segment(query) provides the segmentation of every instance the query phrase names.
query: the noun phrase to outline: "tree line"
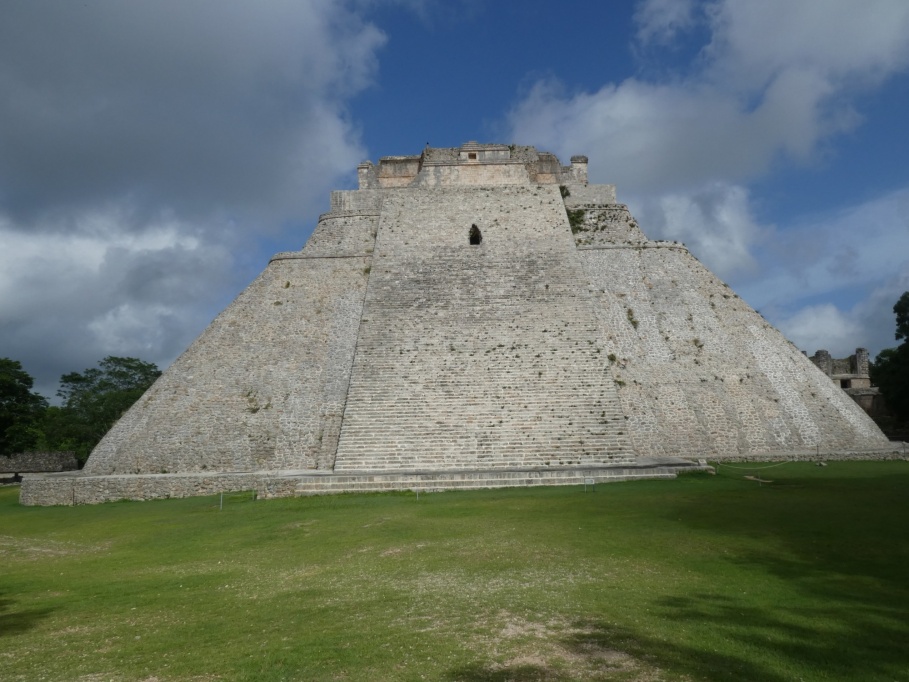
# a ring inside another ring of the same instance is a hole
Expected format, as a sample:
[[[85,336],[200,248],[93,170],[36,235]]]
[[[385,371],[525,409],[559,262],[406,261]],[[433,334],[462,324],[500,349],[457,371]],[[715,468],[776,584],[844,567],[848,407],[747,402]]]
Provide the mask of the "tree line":
[[[33,391],[33,379],[16,359],[0,358],[0,455],[10,455],[30,451],[74,451],[81,466],[103,436],[161,374],[156,365],[135,358],[108,356],[99,362],[97,367],[62,375],[57,395],[61,400],[61,405],[50,405],[45,397]]]

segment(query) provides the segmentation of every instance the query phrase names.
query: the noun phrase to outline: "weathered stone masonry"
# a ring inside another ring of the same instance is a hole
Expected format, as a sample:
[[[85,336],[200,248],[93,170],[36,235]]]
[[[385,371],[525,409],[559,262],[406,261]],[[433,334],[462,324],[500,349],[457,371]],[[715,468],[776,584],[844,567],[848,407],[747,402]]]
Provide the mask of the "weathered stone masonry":
[[[648,240],[610,185],[588,185],[586,157],[575,157],[564,168],[555,156],[526,147],[469,143],[457,149],[426,148],[420,156],[390,157],[358,167],[360,190],[332,192],[331,205],[302,251],[276,255],[261,276],[228,307],[101,441],[80,476],[27,477],[22,492],[23,503],[47,504],[174,496],[254,487],[263,495],[416,486],[413,471],[424,472],[423,487],[526,484],[570,479],[572,471],[636,471],[671,457],[710,458],[885,448],[889,443],[863,411],[761,317],[679,245]],[[483,471],[473,477],[444,472]]]
[[[855,354],[846,358],[834,359],[827,350],[818,350],[810,359],[816,366],[858,404],[865,412],[874,417],[887,415],[887,411],[883,397],[878,387],[871,386],[869,354],[866,348],[857,348]]]
[[[29,451],[6,456],[0,456],[0,473],[44,472],[78,470],[78,462],[73,452],[67,451]]]

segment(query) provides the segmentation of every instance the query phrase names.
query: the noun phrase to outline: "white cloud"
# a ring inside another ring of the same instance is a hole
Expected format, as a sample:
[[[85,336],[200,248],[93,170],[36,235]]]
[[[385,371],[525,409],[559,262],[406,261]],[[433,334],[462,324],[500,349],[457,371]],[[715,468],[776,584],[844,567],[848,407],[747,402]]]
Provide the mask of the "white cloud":
[[[666,43],[675,38],[678,33],[687,29],[694,23],[694,16],[696,6],[694,0],[646,0],[639,3],[634,14],[634,20],[637,25],[637,40],[644,45],[651,42]]]
[[[884,277],[909,268],[909,189],[892,193],[844,210],[815,216],[781,230],[775,230],[765,236],[763,260],[764,268],[759,285],[763,298],[775,307],[796,296],[811,297],[836,289],[849,290],[870,289]]]
[[[181,322],[178,312],[164,305],[140,305],[130,302],[125,302],[107,310],[87,323],[86,327],[93,335],[96,343],[105,347],[113,355],[128,356],[155,357],[162,344],[167,340],[162,337],[170,322]]]
[[[791,317],[782,319],[777,323],[780,329],[788,339],[810,355],[821,349],[828,350],[836,357],[845,357],[853,353],[856,347],[862,347],[861,339],[865,337],[864,329],[855,315],[841,311],[830,303],[804,307]]]
[[[820,349],[828,350],[835,357],[847,357],[860,347],[869,349],[872,359],[883,349],[894,347],[900,343],[895,338],[895,318],[893,306],[902,294],[909,290],[909,261],[900,272],[884,281],[847,308],[841,309],[830,303],[796,307],[791,314],[782,314],[773,318],[774,322],[785,335],[801,349],[807,351],[809,355]]]
[[[909,56],[909,5],[903,0],[868,0],[860,3],[853,0],[763,0],[759,3],[748,0],[724,0],[708,4],[714,37],[707,49],[710,60],[708,77],[736,89],[761,89],[783,74],[792,71],[814,71],[822,78],[843,87],[854,85],[875,85],[892,73],[905,69]]]
[[[747,188],[717,182],[709,185],[696,192],[645,196],[640,199],[630,198],[629,204],[641,223],[647,226],[647,233],[650,238],[677,241],[687,244],[703,262],[722,278],[755,272],[757,265],[749,249],[763,228],[757,224],[750,211]]]
[[[811,346],[828,349],[835,354],[849,354],[858,346],[868,347],[873,354],[884,348],[895,345],[892,306],[903,292],[909,290],[909,193],[909,189],[889,194],[842,211],[815,216],[784,231],[772,230],[763,235],[761,261],[763,267],[760,277],[745,280],[736,288],[743,297],[762,312],[804,350],[812,351]],[[816,303],[818,299],[832,297],[842,301],[833,315],[830,302]],[[821,331],[811,333],[812,323]]]
[[[617,85],[607,84],[595,93],[580,93],[566,97],[556,83],[545,81],[537,83],[511,113],[512,139],[531,140],[539,147],[556,152],[562,159],[583,152],[591,158],[591,181],[617,183],[621,191],[633,193],[671,191],[696,187],[715,180],[732,181],[762,172],[772,159],[776,147],[764,145],[754,129],[759,124],[742,111],[739,102],[708,85],[696,84],[685,86],[647,83],[632,79]]]
[[[562,158],[581,153],[589,155],[591,181],[616,183],[620,200],[629,202],[649,236],[685,241],[709,267],[733,281],[745,298],[803,342],[833,348],[854,334],[871,348],[884,346],[883,323],[864,312],[884,313],[872,299],[905,271],[909,249],[906,192],[891,194],[835,216],[825,216],[802,225],[757,225],[749,185],[784,163],[813,163],[836,136],[862,124],[853,102],[857,94],[879,86],[889,77],[909,69],[909,4],[903,0],[800,0],[718,0],[696,4],[646,0],[637,5],[637,47],[671,46],[695,35],[694,28],[707,26],[710,36],[684,78],[646,79],[639,77],[573,93],[552,78],[535,83],[512,109],[508,119],[511,137],[553,151]],[[837,308],[828,304],[835,295],[843,301]]]
[[[802,161],[811,160],[820,143],[834,134],[853,129],[860,121],[849,100],[856,88],[870,87],[909,66],[909,2],[880,0],[861,4],[845,0],[832,7],[826,2],[751,2],[724,0],[708,5],[713,41],[705,48],[703,66],[686,79],[661,82],[632,78],[619,83],[606,83],[596,91],[568,93],[553,79],[536,82],[508,116],[512,139],[527,140],[565,157],[582,152],[591,157],[592,180],[614,182],[630,193],[686,191],[712,181],[743,182],[763,175],[781,156]],[[644,39],[681,30],[691,24],[691,5],[682,2],[678,16],[665,10],[662,2],[642,2],[637,15]]]

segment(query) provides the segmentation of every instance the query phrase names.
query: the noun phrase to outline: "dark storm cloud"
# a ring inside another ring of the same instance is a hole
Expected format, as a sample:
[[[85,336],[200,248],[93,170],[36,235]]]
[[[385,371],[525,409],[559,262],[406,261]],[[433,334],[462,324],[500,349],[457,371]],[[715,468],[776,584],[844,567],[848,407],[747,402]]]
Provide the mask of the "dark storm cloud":
[[[40,253],[30,255],[25,266],[4,273],[13,283],[5,289],[1,304],[3,324],[0,333],[2,355],[17,358],[38,379],[38,389],[46,395],[54,394],[56,381],[63,373],[84,369],[108,354],[141,357],[164,364],[182,351],[216,311],[210,307],[219,302],[219,292],[232,292],[236,285],[230,278],[232,258],[229,250],[175,237],[171,231],[131,247],[101,245],[93,240],[70,240],[59,250],[39,246]],[[44,244],[57,238],[49,235],[44,238]]]
[[[226,207],[266,220],[290,216],[325,189],[305,191],[299,183],[352,168],[361,154],[344,119],[344,99],[367,84],[375,65],[373,52],[383,41],[382,34],[343,9],[343,4],[324,2],[253,3],[163,0],[152,3],[98,2],[8,2],[0,12],[0,197],[3,209],[21,226],[66,226],[66,222],[34,220],[52,210],[75,210],[111,200],[128,200],[141,211],[167,206],[185,217],[207,216],[214,207]],[[307,142],[312,134],[330,143],[328,149],[313,149]]]
[[[0,4],[0,355],[21,360],[44,394],[53,395],[60,374],[87,368],[106,355],[132,355],[166,366],[267,262],[256,241],[263,233],[299,248],[307,234],[286,234],[290,226],[312,226],[330,191],[353,179],[357,162],[366,156],[346,109],[350,98],[372,82],[384,35],[358,17],[347,3],[320,0],[255,3],[221,0],[126,2],[120,0],[54,1],[33,0]]]

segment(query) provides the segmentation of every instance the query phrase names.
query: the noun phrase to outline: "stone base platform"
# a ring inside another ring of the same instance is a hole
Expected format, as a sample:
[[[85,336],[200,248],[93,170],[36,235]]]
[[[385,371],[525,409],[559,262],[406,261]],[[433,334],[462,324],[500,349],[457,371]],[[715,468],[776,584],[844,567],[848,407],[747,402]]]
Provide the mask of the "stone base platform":
[[[295,470],[240,472],[214,472],[94,476],[76,472],[24,474],[21,486],[20,503],[29,506],[92,504],[121,500],[147,500],[211,495],[223,492],[255,491],[258,497],[264,499],[320,494],[406,490],[432,491],[550,485],[583,485],[592,478],[596,484],[641,479],[669,479],[684,471],[713,471],[703,460],[694,461],[677,457],[659,458],[638,458],[634,464],[567,466],[485,469],[386,471],[346,471],[342,473],[329,471]],[[887,447],[862,449],[786,451],[728,455],[710,458],[720,462],[756,462],[908,459],[909,443],[893,440]]]
[[[431,491],[552,485],[583,485],[591,480],[601,483],[643,479],[672,479],[681,471],[713,470],[706,465],[679,458],[665,458],[658,460],[641,460],[631,465],[589,465],[581,467],[543,467],[476,470],[408,471],[383,472],[375,471],[322,472],[310,470],[127,475],[93,476],[75,473],[33,474],[24,476],[19,502],[32,506],[94,504],[119,500],[146,500],[198,496],[252,490],[262,499],[321,494],[407,490]]]

